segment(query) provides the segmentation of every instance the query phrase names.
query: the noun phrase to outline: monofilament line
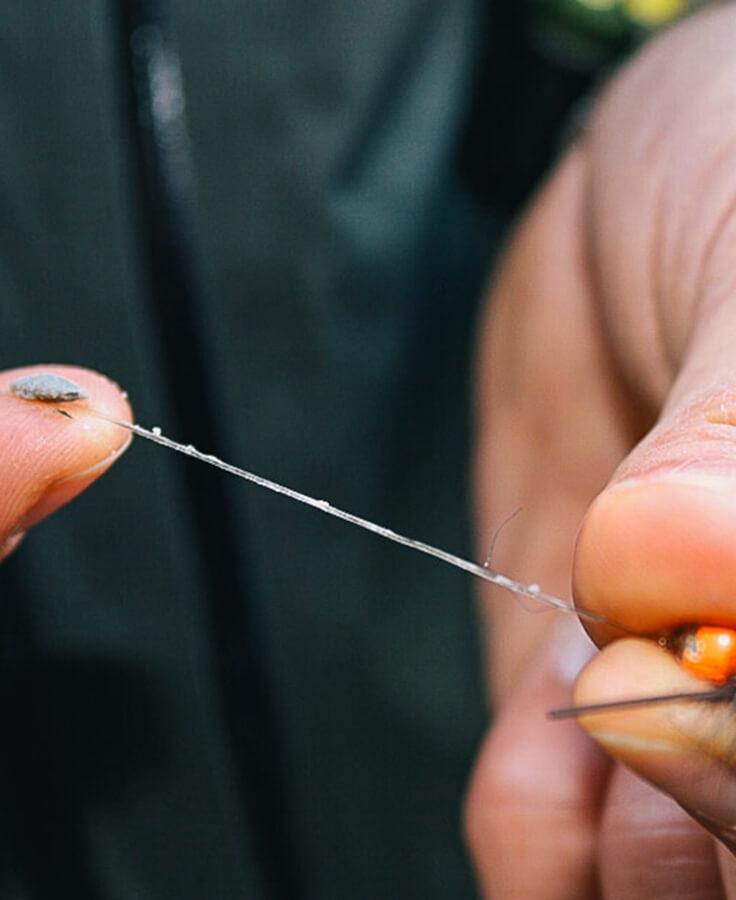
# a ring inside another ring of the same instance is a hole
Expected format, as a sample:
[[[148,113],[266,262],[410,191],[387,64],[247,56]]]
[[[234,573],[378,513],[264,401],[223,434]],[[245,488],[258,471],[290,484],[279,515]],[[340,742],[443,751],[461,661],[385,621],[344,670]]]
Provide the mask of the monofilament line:
[[[488,567],[482,566],[436,547],[400,534],[389,529],[336,507],[325,500],[317,499],[226,462],[213,455],[203,453],[191,445],[181,444],[163,435],[158,428],[150,430],[139,425],[113,419],[97,413],[98,417],[127,430],[140,437],[212,466],[267,490],[281,495],[393,542],[434,558],[517,595],[525,596],[557,609],[597,623],[614,624],[604,617],[575,607],[563,600],[540,590],[536,584],[528,585],[510,578]]]

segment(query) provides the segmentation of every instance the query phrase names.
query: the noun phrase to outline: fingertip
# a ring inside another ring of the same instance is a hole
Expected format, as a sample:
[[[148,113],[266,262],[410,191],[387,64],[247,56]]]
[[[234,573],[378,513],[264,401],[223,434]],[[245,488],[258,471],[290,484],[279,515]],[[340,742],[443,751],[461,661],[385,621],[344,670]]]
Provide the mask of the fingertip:
[[[575,597],[579,605],[602,615],[639,634],[654,635],[667,634],[682,626],[696,622],[736,625],[731,586],[736,578],[736,517],[733,510],[736,497],[736,478],[692,482],[672,474],[658,473],[650,477],[613,484],[592,503],[578,536],[574,568]],[[603,643],[612,636],[595,626],[591,630]]]
[[[732,770],[736,744],[736,719],[732,703],[674,700],[661,704],[581,715],[578,721],[588,734],[611,755],[672,797],[682,806],[716,822],[725,822],[736,807],[736,778]],[[608,646],[589,664],[576,685],[575,704],[582,705],[678,693],[704,692],[709,685],[685,673],[671,654],[649,641],[638,639],[624,639]]]
[[[575,686],[574,697],[576,706],[585,706],[659,696],[688,691],[702,691],[708,686],[684,673],[673,656],[654,642],[638,638],[626,638],[610,644],[594,657],[581,674]],[[680,750],[684,737],[680,732],[670,733],[671,711],[666,705],[654,705],[638,708],[604,711],[579,716],[578,720],[588,733],[619,757],[628,750]]]
[[[8,537],[37,523],[81,492],[107,469],[129,445],[131,436],[127,431],[109,420],[131,421],[132,412],[125,393],[105,376],[84,368],[62,365],[45,365],[20,368],[0,373],[0,479],[5,488],[0,499],[0,536],[6,544]],[[83,388],[87,396],[80,400],[55,402],[23,398],[12,391],[10,387],[25,375],[51,373],[62,376]]]
[[[120,386],[103,374],[87,368],[62,364],[41,364],[13,369],[0,372],[0,399],[4,402],[10,401],[16,409],[28,411],[29,409],[46,410],[61,408],[78,417],[84,414],[96,413],[111,418],[127,421],[132,421],[132,411],[127,394]],[[57,375],[79,386],[83,395],[81,399],[72,401],[60,400],[56,403],[49,400],[35,400],[27,396],[21,396],[11,388],[27,376]],[[125,440],[125,432],[120,433],[116,428],[114,432],[121,443]]]

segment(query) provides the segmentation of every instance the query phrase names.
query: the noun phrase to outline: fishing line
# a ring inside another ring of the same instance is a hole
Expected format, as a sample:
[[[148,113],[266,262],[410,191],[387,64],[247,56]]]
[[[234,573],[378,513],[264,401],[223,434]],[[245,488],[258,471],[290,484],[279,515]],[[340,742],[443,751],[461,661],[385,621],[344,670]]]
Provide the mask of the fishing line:
[[[137,436],[216,468],[277,494],[281,495],[390,541],[436,559],[501,588],[519,597],[525,597],[585,620],[614,627],[622,631],[627,631],[603,616],[583,609],[579,609],[564,600],[542,591],[537,584],[527,584],[508,577],[486,565],[481,565],[424,542],[406,536],[335,506],[325,500],[315,498],[222,460],[214,455],[204,453],[193,446],[180,443],[164,435],[158,427],[148,429],[140,425],[108,417],[98,412],[92,411],[97,417],[126,430]]]
[[[227,473],[369,532],[387,540],[438,560],[501,588],[519,597],[525,597],[585,620],[611,626],[625,633],[630,632],[603,616],[574,606],[566,601],[542,591],[537,584],[527,584],[508,577],[484,564],[480,565],[437,547],[409,537],[337,507],[325,500],[315,498],[203,452],[191,445],[182,444],[164,435],[158,427],[148,429],[138,424],[123,421],[92,411],[94,415],[137,436],[221,470]],[[716,702],[733,698],[735,689],[732,679],[728,685],[701,692],[680,692],[661,696],[628,698],[597,704],[568,707],[549,711],[548,718],[555,720],[575,718],[582,715],[620,710],[679,701],[699,701]],[[71,418],[67,410],[57,409],[59,413]],[[659,638],[659,644],[666,647],[667,639]]]

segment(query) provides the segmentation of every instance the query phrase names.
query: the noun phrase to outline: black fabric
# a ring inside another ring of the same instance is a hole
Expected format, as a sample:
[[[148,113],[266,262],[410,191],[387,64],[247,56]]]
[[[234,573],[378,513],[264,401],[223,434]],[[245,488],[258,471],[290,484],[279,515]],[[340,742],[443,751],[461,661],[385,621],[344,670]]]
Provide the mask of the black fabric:
[[[126,386],[141,422],[410,534],[463,553],[468,551],[466,497],[468,367],[475,307],[505,219],[532,179],[528,169],[510,194],[503,179],[477,182],[485,146],[508,158],[506,123],[487,98],[514,91],[514,59],[493,55],[502,42],[484,4],[470,0],[375,0],[368,4],[194,0],[158,7],[86,0],[55,4],[29,0],[0,10],[0,323],[2,368],[38,361],[73,362],[102,370]],[[459,831],[460,799],[484,717],[469,585],[462,576],[371,538],[137,443],[97,487],[37,530],[0,572],[4,738],[0,745],[0,895],[25,900],[76,898],[461,898],[475,894]],[[172,226],[147,175],[126,70],[135,23],[124,15],[157,16],[181,70],[193,187]],[[186,237],[183,257],[161,246],[172,234]],[[539,140],[539,160],[549,153],[552,134]]]

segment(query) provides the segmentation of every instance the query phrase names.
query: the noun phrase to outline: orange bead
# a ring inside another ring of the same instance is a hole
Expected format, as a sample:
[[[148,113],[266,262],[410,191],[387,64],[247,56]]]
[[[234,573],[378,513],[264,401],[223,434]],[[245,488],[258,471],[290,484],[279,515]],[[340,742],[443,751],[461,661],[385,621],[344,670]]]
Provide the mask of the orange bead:
[[[720,627],[702,626],[686,632],[682,637],[680,660],[682,667],[690,673],[700,678],[719,684],[725,683],[736,675],[736,630]]]

